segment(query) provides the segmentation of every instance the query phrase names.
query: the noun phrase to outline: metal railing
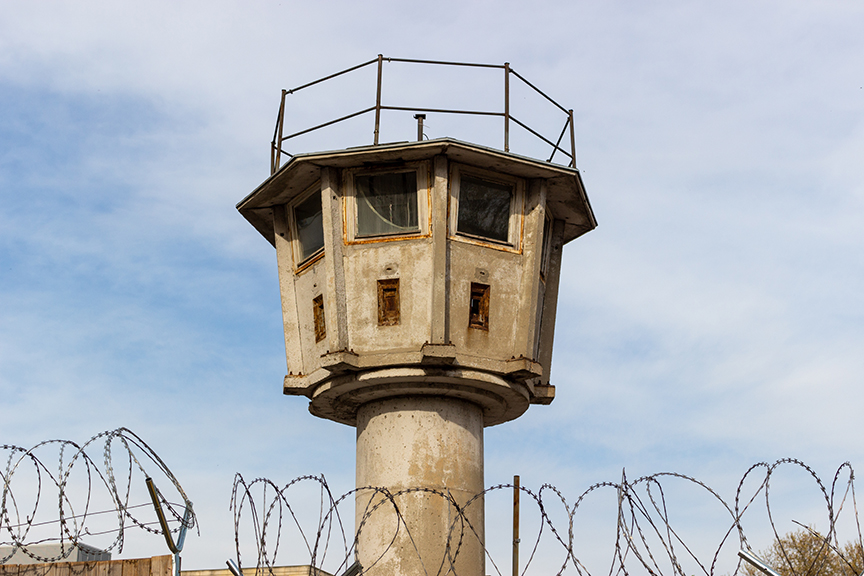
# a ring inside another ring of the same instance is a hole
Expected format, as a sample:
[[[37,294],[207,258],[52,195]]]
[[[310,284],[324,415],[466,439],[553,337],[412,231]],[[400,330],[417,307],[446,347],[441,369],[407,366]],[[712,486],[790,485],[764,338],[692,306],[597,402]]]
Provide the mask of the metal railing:
[[[374,111],[373,145],[378,145],[382,110],[403,111],[422,113],[460,114],[499,117],[503,118],[503,151],[510,152],[510,123],[514,123],[552,147],[552,153],[546,162],[551,162],[559,151],[569,159],[569,166],[576,168],[575,136],[572,109],[566,109],[510,67],[509,62],[502,65],[396,58],[386,57],[379,54],[376,58],[289,90],[282,90],[279,110],[271,146],[271,174],[275,173],[281,165],[282,155],[294,156],[282,149],[282,144],[288,140]],[[382,82],[384,62],[396,62],[418,64],[499,69],[504,70],[504,111],[468,110],[386,105],[382,104]],[[375,105],[329,121],[283,136],[285,124],[286,96],[307,88],[371,65],[377,65],[377,84]],[[564,126],[554,142],[512,115],[510,109],[510,76],[515,77],[551,103],[566,115]],[[561,147],[561,143],[569,128],[570,150],[568,151]],[[419,114],[418,122],[422,122],[424,115]]]

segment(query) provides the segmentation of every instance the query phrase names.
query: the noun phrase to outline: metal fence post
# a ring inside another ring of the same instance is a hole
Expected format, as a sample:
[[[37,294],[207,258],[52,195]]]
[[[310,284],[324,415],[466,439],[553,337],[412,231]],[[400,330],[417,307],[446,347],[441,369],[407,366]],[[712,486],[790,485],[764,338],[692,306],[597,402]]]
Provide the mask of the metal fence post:
[[[281,161],[281,149],[285,112],[285,104],[287,91],[282,89],[281,100],[278,117],[278,126],[277,133],[274,144],[274,150],[271,151],[271,174],[274,174],[279,169]]]
[[[509,86],[510,66],[509,62],[505,62],[504,65],[505,76],[504,89],[505,93],[504,98],[504,151],[509,153],[509,122],[510,118],[509,107]]]
[[[373,144],[378,146],[379,140],[379,129],[380,125],[381,103],[382,82],[383,62],[383,55],[379,53],[378,58],[377,84],[375,114],[375,123]]]
[[[520,545],[519,530],[520,500],[520,476],[515,475],[513,482],[513,541],[512,564],[512,576],[519,576],[519,543]]]

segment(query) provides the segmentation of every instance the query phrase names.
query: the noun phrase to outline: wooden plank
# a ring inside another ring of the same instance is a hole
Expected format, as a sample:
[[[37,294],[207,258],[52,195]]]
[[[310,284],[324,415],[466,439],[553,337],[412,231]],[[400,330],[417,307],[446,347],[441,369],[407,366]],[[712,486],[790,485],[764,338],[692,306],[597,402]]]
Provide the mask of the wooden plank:
[[[18,576],[37,576],[37,567],[41,565],[33,564],[27,565],[18,565]]]
[[[112,562],[110,561],[100,561],[95,563],[92,574],[91,576],[108,576],[109,568]]]
[[[82,562],[67,563],[68,576],[95,576],[99,562],[93,561],[86,561]]]
[[[135,559],[123,560],[121,576],[150,576],[151,560],[150,558],[146,558],[142,559]]]
[[[113,561],[107,561],[105,569],[105,576],[122,576],[122,570],[124,561],[118,560]]]
[[[19,576],[53,576],[53,564],[47,563],[37,563],[39,564],[21,565],[19,568]]]
[[[151,557],[150,576],[172,576],[172,561],[173,559],[171,555],[166,555],[162,556]]]
[[[50,564],[50,570],[46,576],[71,576],[70,566],[70,562],[59,562]]]

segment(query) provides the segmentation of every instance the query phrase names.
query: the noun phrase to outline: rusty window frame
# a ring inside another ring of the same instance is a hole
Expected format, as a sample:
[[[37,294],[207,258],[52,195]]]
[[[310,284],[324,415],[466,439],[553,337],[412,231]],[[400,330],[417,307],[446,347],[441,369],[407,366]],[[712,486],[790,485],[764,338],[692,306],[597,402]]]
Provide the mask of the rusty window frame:
[[[488,331],[489,325],[490,285],[472,282],[470,286],[469,303],[469,327],[486,331]]]
[[[399,278],[392,278],[390,279],[379,279],[377,282],[378,304],[378,326],[385,326],[398,325],[400,322],[400,301]]]
[[[525,203],[525,183],[524,179],[513,176],[470,166],[455,163],[451,165],[449,193],[449,237],[456,240],[485,246],[516,253],[521,253],[524,221]],[[465,233],[459,230],[459,202],[461,178],[463,174],[472,178],[512,186],[513,190],[510,207],[510,214],[508,226],[508,237],[506,241],[502,241],[492,238]]]
[[[297,223],[296,208],[305,202],[314,194],[321,194],[321,185],[320,180],[316,182],[299,195],[287,205],[287,213],[291,238],[292,250],[295,266],[295,271],[299,271],[307,267],[312,263],[320,259],[323,254],[325,249],[324,245],[304,257],[300,241],[299,229]],[[323,204],[322,207],[322,230],[325,237],[327,232],[323,230]]]
[[[398,166],[371,168],[367,167],[346,169],[344,173],[344,179],[346,191],[343,201],[344,207],[345,240],[347,244],[361,244],[391,241],[414,238],[427,237],[431,235],[431,210],[430,206],[431,198],[430,186],[433,179],[431,175],[431,165],[429,161],[407,162]],[[375,175],[402,172],[415,172],[416,186],[417,215],[418,225],[416,229],[402,232],[386,233],[371,235],[361,235],[358,231],[358,202],[356,196],[356,185],[355,180],[357,176]]]
[[[417,172],[414,168],[406,170],[366,172],[354,174],[353,182],[354,188],[356,228],[355,235],[359,238],[412,235],[420,233],[421,229],[419,218],[419,201],[417,193]],[[385,205],[374,205],[382,198],[390,199],[389,214]],[[389,194],[379,189],[379,195],[372,195],[376,185],[391,189]],[[369,195],[362,191],[364,180],[369,188]],[[373,230],[379,226],[382,226],[390,230]],[[369,228],[361,230],[364,225]],[[396,222],[405,219],[404,223]]]

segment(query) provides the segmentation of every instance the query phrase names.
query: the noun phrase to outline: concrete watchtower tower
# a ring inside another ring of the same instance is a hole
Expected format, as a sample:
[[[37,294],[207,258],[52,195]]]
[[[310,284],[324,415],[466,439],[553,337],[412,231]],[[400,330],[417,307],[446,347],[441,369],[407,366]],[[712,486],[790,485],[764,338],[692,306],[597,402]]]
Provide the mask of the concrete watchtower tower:
[[[454,572],[461,576],[484,576],[483,503],[480,499],[460,513],[457,509],[483,491],[483,428],[518,418],[533,404],[549,404],[555,396],[549,376],[562,246],[597,225],[575,165],[563,166],[449,138],[390,144],[377,144],[381,102],[381,68],[384,58],[378,57],[379,80],[374,145],[366,147],[296,155],[280,167],[285,91],[274,146],[273,174],[238,205],[238,210],[277,250],[288,369],[282,392],[309,397],[311,414],[357,428],[356,486],[385,487],[396,499],[370,512],[386,495],[365,490],[357,493],[358,559],[368,574],[410,575]],[[395,504],[405,522],[400,528],[392,509]],[[505,104],[505,134],[510,125],[509,106]],[[572,113],[568,118],[572,139]]]

